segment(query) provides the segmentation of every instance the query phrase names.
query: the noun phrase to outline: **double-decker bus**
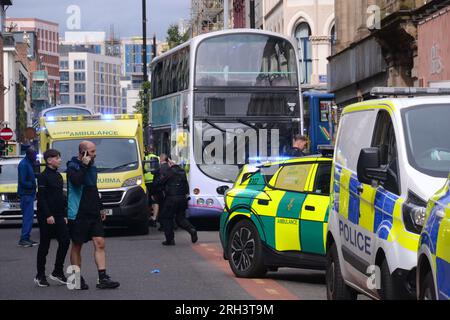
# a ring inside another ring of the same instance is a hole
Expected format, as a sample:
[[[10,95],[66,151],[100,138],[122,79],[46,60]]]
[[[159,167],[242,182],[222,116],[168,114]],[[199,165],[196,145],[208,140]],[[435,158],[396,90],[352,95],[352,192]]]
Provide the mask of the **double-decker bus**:
[[[45,109],[40,112],[39,117],[49,117],[64,116],[73,115],[71,116],[80,115],[93,115],[92,111],[89,109],[84,107],[73,105],[58,105],[60,106],[56,106]]]
[[[184,165],[188,173],[190,189],[190,198],[187,217],[208,217],[219,216],[223,211],[223,197],[216,188],[233,185],[242,166],[252,161],[276,159],[283,156],[291,146],[293,135],[304,131],[301,114],[298,60],[294,46],[290,39],[275,33],[251,29],[236,29],[210,33],[196,37],[158,57],[152,63],[152,97],[150,111],[150,139],[158,153],[166,153],[176,162]]]

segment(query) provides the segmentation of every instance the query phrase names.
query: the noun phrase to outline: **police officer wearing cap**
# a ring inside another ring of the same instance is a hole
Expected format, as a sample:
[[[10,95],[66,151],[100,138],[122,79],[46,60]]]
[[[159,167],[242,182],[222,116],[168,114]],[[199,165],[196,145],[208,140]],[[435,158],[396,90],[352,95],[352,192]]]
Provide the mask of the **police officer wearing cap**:
[[[165,197],[159,219],[162,225],[166,239],[167,240],[161,243],[168,246],[175,245],[174,236],[174,218],[178,226],[190,233],[192,243],[196,243],[198,239],[196,230],[190,222],[186,219],[185,212],[188,200],[189,187],[185,170],[173,162],[169,160],[169,169],[162,173],[158,182],[164,192]]]

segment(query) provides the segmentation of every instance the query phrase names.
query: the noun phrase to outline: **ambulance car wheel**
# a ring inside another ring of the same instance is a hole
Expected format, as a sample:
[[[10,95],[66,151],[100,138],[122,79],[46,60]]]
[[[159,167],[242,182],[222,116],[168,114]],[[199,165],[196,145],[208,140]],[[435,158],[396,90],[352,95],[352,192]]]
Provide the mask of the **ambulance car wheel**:
[[[341,272],[337,249],[334,242],[329,249],[327,253],[326,281],[327,291],[327,300],[357,300],[357,293],[353,289],[346,285]]]
[[[381,278],[381,288],[382,289],[378,290],[381,300],[394,300],[398,299],[395,288],[393,280],[390,273],[387,261],[384,259],[380,266]]]
[[[424,278],[423,282],[420,287],[420,291],[419,298],[421,300],[436,300],[436,296],[435,289],[432,272],[430,270]]]
[[[261,241],[256,228],[252,222],[248,220],[242,220],[235,225],[232,230],[229,237],[228,252],[229,263],[232,270],[237,277],[250,278],[257,277],[261,277],[265,275],[267,271],[263,261],[263,254]]]

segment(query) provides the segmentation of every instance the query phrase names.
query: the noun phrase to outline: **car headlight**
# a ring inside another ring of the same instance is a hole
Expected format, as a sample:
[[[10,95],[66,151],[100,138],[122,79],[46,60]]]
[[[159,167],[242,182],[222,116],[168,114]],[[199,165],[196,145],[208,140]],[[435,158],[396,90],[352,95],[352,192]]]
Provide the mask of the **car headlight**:
[[[137,186],[142,184],[142,176],[138,176],[138,177],[131,178],[126,180],[123,184],[122,187],[126,187]]]
[[[198,198],[197,200],[197,204],[200,205],[204,205],[205,204],[205,200],[202,198]]]
[[[426,202],[411,192],[409,192],[407,201],[403,204],[402,208],[403,214],[403,219],[406,230],[418,234],[420,234],[425,223],[426,218],[427,204]]]
[[[214,200],[210,198],[209,197],[206,201],[206,205],[210,207],[212,207],[214,203]]]

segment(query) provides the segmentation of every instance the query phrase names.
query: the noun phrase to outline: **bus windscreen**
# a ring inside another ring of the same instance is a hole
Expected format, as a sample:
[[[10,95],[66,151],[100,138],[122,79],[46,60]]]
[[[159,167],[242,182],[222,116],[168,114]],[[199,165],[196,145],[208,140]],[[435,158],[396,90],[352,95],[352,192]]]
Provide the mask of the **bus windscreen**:
[[[290,43],[282,38],[265,35],[249,34],[231,34],[211,38],[203,41],[198,47],[196,59],[195,80],[195,86],[227,86],[274,87],[298,87],[296,54],[293,47]]]

